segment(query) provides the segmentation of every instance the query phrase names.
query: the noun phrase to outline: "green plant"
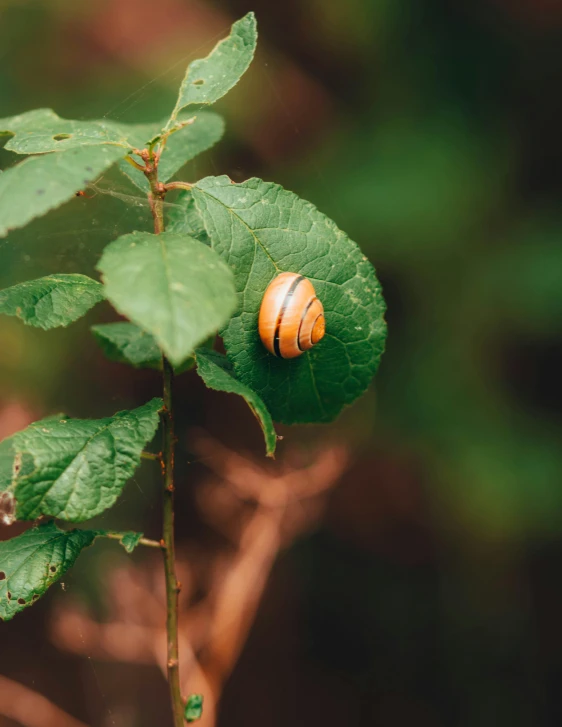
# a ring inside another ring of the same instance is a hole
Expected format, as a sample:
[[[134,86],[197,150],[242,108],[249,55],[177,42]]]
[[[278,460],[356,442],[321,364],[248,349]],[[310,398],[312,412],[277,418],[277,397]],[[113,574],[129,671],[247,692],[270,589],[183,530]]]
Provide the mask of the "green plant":
[[[129,553],[139,544],[163,550],[167,599],[168,673],[175,727],[200,715],[202,700],[197,694],[186,701],[180,692],[178,668],[177,597],[180,586],[175,575],[174,540],[174,452],[173,379],[193,366],[209,388],[242,395],[256,415],[264,434],[267,455],[273,456],[277,439],[272,420],[288,423],[330,421],[367,388],[380,360],[385,341],[384,302],[373,268],[355,244],[314,206],[273,183],[252,179],[236,185],[226,176],[210,177],[191,183],[170,180],[187,161],[219,140],[224,124],[218,115],[200,109],[215,102],[236,84],[253,59],[257,37],[255,17],[251,13],[235,23],[230,34],[206,58],[190,63],[170,118],[152,125],[128,125],[105,121],[68,121],[43,108],[0,121],[0,134],[11,137],[5,148],[29,157],[0,175],[0,237],[67,201],[116,162],[134,184],[147,194],[154,222],[154,234],[135,231],[108,244],[98,264],[102,283],[80,274],[51,275],[0,290],[0,313],[17,316],[26,324],[48,329],[74,322],[96,304],[106,299],[127,321],[94,326],[92,332],[108,357],[134,366],[160,369],[163,379],[163,398],[100,420],[72,419],[60,414],[38,421],[0,443],[0,515],[4,523],[49,518],[80,524],[112,507],[143,457],[160,461],[163,474],[163,525],[161,541],[146,540],[141,533],[59,528],[51,519],[10,540],[0,543],[0,617],[6,621],[38,599],[74,562],[82,550],[100,537],[117,538]],[[319,344],[295,360],[276,359],[263,348],[258,335],[257,318],[262,296],[273,277],[283,271],[299,272],[311,280],[326,312],[327,334]],[[143,451],[162,423],[162,451],[156,455]],[[226,357],[204,344],[219,332],[223,339]],[[168,219],[164,220],[165,196],[180,189]]]

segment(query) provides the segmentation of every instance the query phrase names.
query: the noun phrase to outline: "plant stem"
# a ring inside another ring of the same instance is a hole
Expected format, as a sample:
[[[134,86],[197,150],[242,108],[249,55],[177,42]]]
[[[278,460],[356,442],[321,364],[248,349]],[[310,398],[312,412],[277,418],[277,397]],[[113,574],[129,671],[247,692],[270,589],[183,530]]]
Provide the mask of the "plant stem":
[[[181,694],[179,668],[178,623],[178,596],[181,586],[176,576],[175,569],[174,506],[174,457],[176,440],[174,430],[173,399],[172,391],[174,374],[172,365],[163,355],[163,392],[164,408],[162,416],[163,436],[162,457],[161,461],[164,481],[163,498],[163,524],[162,537],[165,571],[166,602],[167,672],[171,699],[174,727],[184,727],[184,701]],[[145,173],[151,189],[149,200],[154,221],[154,228],[156,235],[164,231],[164,199],[166,192],[164,186],[158,182],[158,157],[150,149],[143,157],[146,163]]]
[[[184,721],[183,717],[184,705],[181,694],[179,673],[178,626],[178,595],[181,587],[176,577],[175,570],[174,517],[174,459],[175,441],[172,396],[173,368],[164,356],[163,361],[164,386],[163,391],[164,404],[163,425],[163,462],[164,482],[163,505],[163,532],[165,571],[167,617],[166,621],[167,641],[167,667],[174,719],[174,727],[183,727]]]
[[[151,154],[147,160],[144,172],[150,185],[151,191],[148,196],[154,223],[155,234],[159,234],[164,231],[164,207],[163,203],[165,198],[166,190],[162,184],[158,180],[158,157]]]

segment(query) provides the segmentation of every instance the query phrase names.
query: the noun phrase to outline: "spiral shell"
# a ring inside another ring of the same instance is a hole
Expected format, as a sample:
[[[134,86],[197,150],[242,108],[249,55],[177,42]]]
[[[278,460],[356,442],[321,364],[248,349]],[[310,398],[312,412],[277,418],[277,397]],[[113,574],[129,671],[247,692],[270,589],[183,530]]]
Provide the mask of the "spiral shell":
[[[275,356],[283,358],[295,358],[321,340],[325,332],[325,321],[323,305],[317,297],[312,283],[302,275],[287,272],[280,274],[272,280],[265,292],[260,309],[258,325],[260,337],[265,348]]]

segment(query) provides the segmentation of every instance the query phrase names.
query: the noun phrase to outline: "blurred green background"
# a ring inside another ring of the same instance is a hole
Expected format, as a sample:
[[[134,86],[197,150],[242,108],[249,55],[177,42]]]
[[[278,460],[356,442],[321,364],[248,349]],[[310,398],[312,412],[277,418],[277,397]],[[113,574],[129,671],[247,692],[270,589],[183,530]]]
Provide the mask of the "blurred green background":
[[[229,0],[94,0],[0,0],[0,118],[44,105],[69,118],[106,118],[136,122],[158,120],[170,110],[188,61],[207,52],[235,18],[255,9],[260,31],[259,53],[245,79],[217,108],[227,118],[226,140],[182,171],[184,180],[222,172],[238,181],[254,176],[277,181],[318,206],[358,242],[377,268],[388,304],[389,340],[373,390],[330,427],[285,429],[280,454],[298,446],[306,453],[325,441],[346,443],[354,461],[329,498],[322,520],[278,556],[249,640],[221,699],[219,725],[325,725],[530,727],[562,724],[562,587],[559,583],[562,566],[562,214],[562,7],[557,0]],[[110,309],[100,306],[71,328],[44,333],[5,317],[0,322],[0,435],[56,410],[83,417],[108,415],[159,394],[159,375],[105,362],[88,331],[91,324],[115,319]],[[33,687],[90,725],[161,725],[168,719],[165,684],[156,671],[92,663],[57,650],[45,632],[54,601],[49,597],[1,628],[1,673]],[[131,229],[151,229],[150,212],[116,170],[104,176],[93,199],[80,198],[0,241],[0,287],[54,272],[91,273],[105,244]],[[204,390],[192,373],[178,380],[180,435],[179,541],[218,547],[198,514],[193,492],[205,469],[190,453],[190,428],[202,426],[228,446],[261,456],[260,434],[240,402]],[[105,522],[158,535],[158,510],[154,471],[144,468]],[[85,555],[82,573],[69,575],[69,587],[93,600],[99,573],[116,554],[103,548]],[[107,685],[124,678],[135,699],[126,717],[112,710]],[[15,156],[0,148],[0,169],[15,163]]]

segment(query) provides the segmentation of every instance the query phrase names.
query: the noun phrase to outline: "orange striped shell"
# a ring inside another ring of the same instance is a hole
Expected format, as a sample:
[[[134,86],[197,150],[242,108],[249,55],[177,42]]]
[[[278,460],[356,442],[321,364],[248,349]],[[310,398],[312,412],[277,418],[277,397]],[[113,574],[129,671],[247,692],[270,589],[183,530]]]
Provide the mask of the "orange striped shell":
[[[283,358],[295,358],[321,340],[325,332],[325,323],[324,310],[311,282],[300,274],[286,272],[279,274],[269,285],[265,292],[260,309],[258,324],[260,337],[265,348],[275,356]]]

